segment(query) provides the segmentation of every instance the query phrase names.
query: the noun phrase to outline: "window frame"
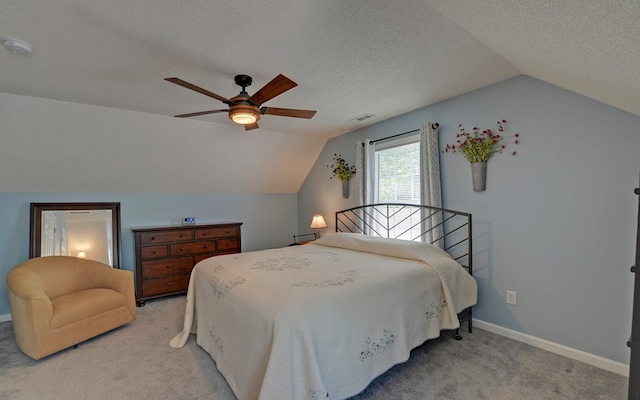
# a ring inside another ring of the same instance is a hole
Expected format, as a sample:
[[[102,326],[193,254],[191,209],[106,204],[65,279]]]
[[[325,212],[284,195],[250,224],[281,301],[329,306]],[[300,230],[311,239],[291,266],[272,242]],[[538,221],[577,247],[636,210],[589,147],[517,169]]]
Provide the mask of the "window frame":
[[[421,159],[420,148],[421,136],[419,132],[413,134],[409,134],[401,137],[390,138],[374,144],[373,155],[373,161],[372,166],[374,171],[373,182],[373,195],[374,203],[389,202],[389,200],[385,201],[380,200],[379,156],[378,152],[407,145],[414,144],[418,144],[418,154],[417,161],[418,179],[419,183],[417,204],[421,203],[420,193],[422,184],[422,172],[420,167]],[[405,203],[408,201],[400,201]],[[396,202],[396,200],[391,200]]]

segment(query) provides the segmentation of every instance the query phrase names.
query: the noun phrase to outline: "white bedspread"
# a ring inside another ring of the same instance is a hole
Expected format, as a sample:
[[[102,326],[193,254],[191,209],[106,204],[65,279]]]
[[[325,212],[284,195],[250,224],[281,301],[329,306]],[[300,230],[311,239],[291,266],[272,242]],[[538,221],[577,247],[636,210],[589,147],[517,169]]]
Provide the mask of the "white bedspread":
[[[477,287],[472,277],[443,251],[436,247],[421,243],[368,237],[362,235],[338,233],[328,235],[308,245],[213,257],[200,262],[192,273],[187,299],[184,330],[170,341],[171,347],[182,347],[187,341],[193,325],[197,325],[197,343],[209,353],[239,399],[281,400],[286,399],[343,399],[359,393],[374,379],[394,365],[407,360],[411,350],[431,338],[439,336],[441,330],[459,328],[457,313],[476,303]]]

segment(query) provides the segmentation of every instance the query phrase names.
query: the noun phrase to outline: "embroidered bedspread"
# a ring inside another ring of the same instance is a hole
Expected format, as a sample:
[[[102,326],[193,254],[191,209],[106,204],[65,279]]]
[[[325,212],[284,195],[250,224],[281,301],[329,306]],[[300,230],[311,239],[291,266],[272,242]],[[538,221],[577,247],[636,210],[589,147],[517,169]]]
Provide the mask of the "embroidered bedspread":
[[[197,341],[212,357],[239,400],[324,399],[343,399],[359,393],[374,379],[394,365],[408,360],[411,350],[431,338],[439,336],[441,330],[459,328],[457,313],[476,302],[477,286],[472,277],[443,251],[436,247],[421,243],[368,237],[356,234],[337,233],[329,235],[307,245],[213,257],[200,262],[193,271],[188,291],[184,330],[170,341],[171,347],[183,347],[196,324]]]

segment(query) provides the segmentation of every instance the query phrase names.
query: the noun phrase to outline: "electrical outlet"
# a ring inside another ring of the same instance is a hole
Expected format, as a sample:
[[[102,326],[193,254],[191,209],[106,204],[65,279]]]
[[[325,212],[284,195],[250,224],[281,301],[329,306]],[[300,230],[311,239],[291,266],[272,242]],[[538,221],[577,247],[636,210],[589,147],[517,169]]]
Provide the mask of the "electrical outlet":
[[[507,290],[506,293],[506,298],[507,304],[516,305],[517,305],[517,299],[516,292],[514,291]]]

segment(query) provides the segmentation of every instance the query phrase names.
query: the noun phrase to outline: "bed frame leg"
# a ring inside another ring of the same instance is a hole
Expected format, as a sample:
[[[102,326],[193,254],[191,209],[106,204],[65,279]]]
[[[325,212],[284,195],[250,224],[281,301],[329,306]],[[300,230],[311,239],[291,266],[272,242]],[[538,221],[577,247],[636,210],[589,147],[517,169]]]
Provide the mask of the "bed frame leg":
[[[468,325],[468,333],[472,333],[472,310],[473,309],[469,308],[468,313],[461,322],[461,327],[464,322],[466,321]],[[459,334],[460,328],[457,329],[456,329],[452,337],[456,340],[461,340],[464,338]]]

